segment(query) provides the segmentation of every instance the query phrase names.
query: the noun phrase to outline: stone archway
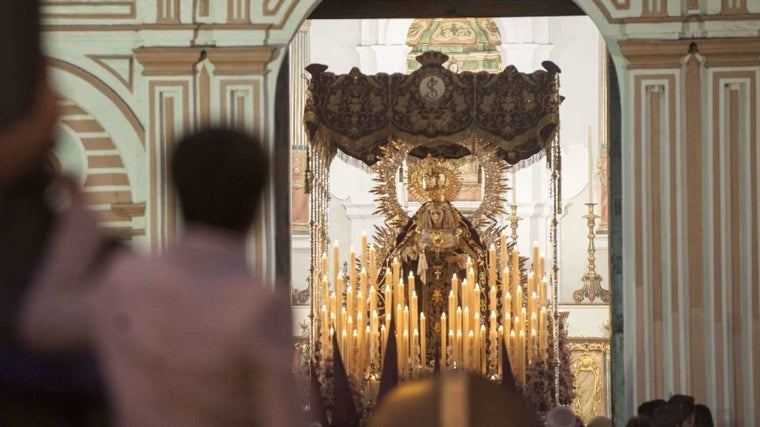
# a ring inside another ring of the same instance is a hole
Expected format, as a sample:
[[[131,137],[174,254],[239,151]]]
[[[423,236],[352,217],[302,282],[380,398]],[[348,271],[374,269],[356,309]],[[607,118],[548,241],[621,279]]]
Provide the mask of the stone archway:
[[[144,226],[136,225],[134,220],[145,217],[145,203],[135,203],[130,179],[120,153],[111,136],[94,117],[77,104],[69,100],[62,100],[60,124],[67,129],[68,133],[74,136],[82,147],[85,155],[83,171],[83,189],[90,207],[96,212],[105,228],[123,239],[130,239],[134,236],[146,234]]]

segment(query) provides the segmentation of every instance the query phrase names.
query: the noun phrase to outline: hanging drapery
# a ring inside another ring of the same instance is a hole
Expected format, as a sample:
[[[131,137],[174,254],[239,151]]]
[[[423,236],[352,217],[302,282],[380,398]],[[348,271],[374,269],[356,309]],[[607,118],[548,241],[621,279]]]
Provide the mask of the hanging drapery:
[[[417,57],[423,67],[409,74],[386,74],[364,75],[355,67],[348,74],[338,75],[328,72],[325,65],[313,64],[306,68],[311,75],[304,118],[306,129],[313,144],[324,144],[370,166],[376,163],[382,148],[394,138],[417,147],[409,154],[422,158],[429,154],[441,158],[459,158],[473,153],[469,148],[484,140],[498,147],[499,156],[510,165],[539,158],[550,149],[551,143],[559,128],[559,108],[562,98],[558,92],[557,75],[561,70],[549,61],[542,63],[545,69],[523,74],[511,65],[500,73],[455,73],[442,66],[448,56],[437,52],[427,52]]]

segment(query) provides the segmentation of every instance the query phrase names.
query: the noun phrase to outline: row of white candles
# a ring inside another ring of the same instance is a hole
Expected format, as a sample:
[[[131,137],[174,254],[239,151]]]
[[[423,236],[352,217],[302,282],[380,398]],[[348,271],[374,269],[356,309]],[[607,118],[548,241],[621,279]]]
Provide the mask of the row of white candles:
[[[396,319],[395,323],[399,373],[402,377],[412,377],[428,368],[427,340],[426,315],[418,310],[418,297],[415,290],[415,278],[410,272],[405,285],[400,262],[396,259],[386,268],[382,292],[383,300],[379,300],[375,248],[366,244],[366,235],[362,235],[359,276],[355,271],[356,255],[352,249],[350,253],[347,284],[340,270],[340,250],[336,241],[333,256],[333,287],[331,292],[328,276],[328,257],[323,255],[320,271],[315,272],[315,283],[321,283],[320,328],[319,334],[323,354],[332,354],[333,333],[338,333],[337,340],[347,372],[359,379],[372,367],[380,373],[383,352],[387,347],[391,318]],[[545,357],[547,342],[547,280],[543,278],[544,258],[539,256],[537,243],[533,248],[533,264],[527,279],[527,304],[523,304],[523,288],[520,284],[519,255],[517,249],[508,254],[505,234],[500,241],[503,289],[500,308],[498,303],[496,249],[492,244],[488,254],[488,319],[481,319],[481,299],[485,298],[476,279],[476,273],[471,261],[467,263],[467,277],[460,281],[454,274],[446,312],[441,315],[440,350],[442,368],[453,367],[486,374],[492,366],[502,375],[500,351],[502,341],[510,357],[514,376],[524,382],[527,366],[537,357]]]

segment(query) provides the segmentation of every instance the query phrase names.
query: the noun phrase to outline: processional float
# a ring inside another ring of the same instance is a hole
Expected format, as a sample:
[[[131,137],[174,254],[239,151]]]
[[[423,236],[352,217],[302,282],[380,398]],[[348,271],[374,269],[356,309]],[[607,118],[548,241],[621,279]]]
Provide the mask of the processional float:
[[[306,175],[310,197],[311,250],[310,287],[311,294],[310,365],[330,402],[333,355],[339,355],[356,395],[366,410],[372,406],[383,376],[391,372],[401,381],[431,374],[437,370],[466,370],[499,382],[511,375],[524,388],[538,365],[551,377],[554,403],[560,403],[560,316],[557,310],[561,160],[559,146],[559,68],[551,62],[543,62],[544,70],[521,74],[511,65],[500,73],[453,73],[443,66],[448,56],[429,51],[416,58],[423,66],[410,74],[363,75],[356,67],[343,76],[330,73],[325,65],[311,64],[305,69],[311,74],[304,120],[310,142]],[[376,228],[371,245],[363,235],[357,255],[352,249],[344,260],[337,245],[331,245],[328,231],[329,167],[336,154],[374,170],[378,208],[386,223]],[[536,161],[546,157],[551,176],[550,260],[548,271],[535,246],[530,258],[519,255],[516,244],[518,219],[514,198],[510,217],[506,212],[507,171]],[[467,219],[451,203],[459,183],[454,164],[466,155],[476,159],[483,173],[483,202]],[[397,198],[395,180],[405,164],[410,189],[422,206],[411,218]],[[386,349],[395,347],[396,357],[391,361]],[[507,237],[505,218],[513,230]]]

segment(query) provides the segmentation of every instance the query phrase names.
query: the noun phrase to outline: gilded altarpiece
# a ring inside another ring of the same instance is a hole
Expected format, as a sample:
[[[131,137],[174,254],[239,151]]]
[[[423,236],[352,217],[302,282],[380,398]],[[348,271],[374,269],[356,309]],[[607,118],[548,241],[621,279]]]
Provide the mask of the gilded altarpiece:
[[[610,349],[609,339],[603,338],[569,338],[567,346],[571,354],[571,371],[574,377],[575,391],[575,398],[571,405],[571,409],[580,416],[584,423],[588,423],[594,417],[600,415],[609,416],[608,409],[608,380]]]

